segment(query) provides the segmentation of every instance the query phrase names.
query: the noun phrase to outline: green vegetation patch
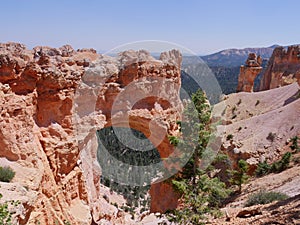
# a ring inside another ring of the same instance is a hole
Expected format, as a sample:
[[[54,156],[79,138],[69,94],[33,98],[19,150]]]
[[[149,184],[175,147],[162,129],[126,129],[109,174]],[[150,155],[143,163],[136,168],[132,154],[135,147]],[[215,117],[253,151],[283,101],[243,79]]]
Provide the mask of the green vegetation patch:
[[[247,207],[260,204],[266,204],[270,203],[274,201],[281,201],[287,199],[288,197],[287,195],[279,192],[270,191],[260,190],[259,192],[252,194],[249,196],[245,205]]]
[[[15,174],[15,173],[10,167],[6,166],[4,167],[0,167],[0,181],[3,182],[9,182],[14,178]]]

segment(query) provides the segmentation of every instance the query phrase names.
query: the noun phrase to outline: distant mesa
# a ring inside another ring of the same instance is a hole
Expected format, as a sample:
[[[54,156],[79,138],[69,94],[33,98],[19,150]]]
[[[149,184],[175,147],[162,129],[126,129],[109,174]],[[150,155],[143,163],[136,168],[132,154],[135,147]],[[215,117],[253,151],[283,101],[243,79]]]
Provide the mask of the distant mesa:
[[[279,45],[273,45],[269,47],[255,48],[233,49],[228,49],[212,54],[201,57],[209,66],[215,66],[234,67],[238,67],[244,63],[247,59],[248,55],[251,53],[255,53],[256,55],[260,55],[262,59],[268,59],[272,56],[273,50]]]

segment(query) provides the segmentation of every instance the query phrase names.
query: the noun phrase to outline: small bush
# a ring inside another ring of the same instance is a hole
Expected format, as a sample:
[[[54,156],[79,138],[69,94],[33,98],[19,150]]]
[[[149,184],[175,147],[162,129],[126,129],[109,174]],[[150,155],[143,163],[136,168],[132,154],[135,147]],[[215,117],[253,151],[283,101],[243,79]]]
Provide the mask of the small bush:
[[[1,204],[0,207],[0,224],[12,225],[11,224],[11,215],[9,211],[8,210],[8,206],[6,202],[5,204]]]
[[[227,135],[226,139],[227,141],[232,139],[234,137],[232,136],[234,135],[231,134]]]
[[[270,166],[265,160],[263,163],[259,163],[255,172],[256,176],[261,177],[270,173],[271,168],[271,164]]]
[[[288,168],[291,158],[292,155],[291,152],[288,152],[284,154],[280,160],[273,163],[271,165],[266,162],[266,161],[262,163],[259,163],[255,172],[256,174],[256,176],[260,177],[268,174],[273,172],[274,173],[279,173],[283,171]]]
[[[260,100],[257,100],[255,106],[257,106],[260,102]]]
[[[240,105],[242,101],[240,98],[237,104],[238,105]]]
[[[275,140],[276,134],[277,133],[274,133],[270,132],[266,138],[268,140],[272,142]]]
[[[227,155],[223,153],[218,153],[215,158],[213,162],[214,163],[223,163],[230,164],[230,160],[228,156],[229,155]]]
[[[269,192],[264,190],[260,190],[259,192],[252,194],[249,196],[247,201],[245,205],[247,207],[260,204],[266,204],[270,203],[274,201],[279,201],[287,199],[288,197],[287,195],[279,192],[275,192],[271,191]]]
[[[282,159],[272,164],[271,168],[271,172],[278,173],[283,171],[288,168],[291,158],[292,155],[291,152],[288,152],[283,155]]]
[[[298,138],[299,140],[298,136],[294,136],[296,137],[291,138],[292,145],[291,143],[290,148],[294,151],[299,152],[300,150],[300,146],[298,144]]]
[[[4,225],[12,225],[11,221],[12,219],[12,215],[10,211],[8,209],[9,206],[7,202],[6,202],[2,204],[0,204],[0,224],[2,225],[6,224]],[[3,197],[1,193],[0,194],[0,200]]]
[[[179,138],[175,136],[168,136],[169,141],[171,145],[176,146],[174,147],[178,146],[178,145],[180,142]]]
[[[7,167],[0,167],[0,181],[5,182],[10,182],[13,178],[15,176],[15,172],[9,167],[5,166]]]

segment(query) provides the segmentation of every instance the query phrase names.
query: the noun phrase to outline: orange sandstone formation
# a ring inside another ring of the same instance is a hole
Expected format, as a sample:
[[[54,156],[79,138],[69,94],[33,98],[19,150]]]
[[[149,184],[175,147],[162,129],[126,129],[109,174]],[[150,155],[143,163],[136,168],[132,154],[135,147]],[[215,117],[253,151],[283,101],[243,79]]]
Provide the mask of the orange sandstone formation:
[[[267,90],[279,87],[290,84],[297,81],[300,85],[300,46],[290,46],[286,49],[283,47],[278,47],[274,50],[272,55],[270,59],[266,70],[261,80],[260,85],[260,90]]]
[[[239,75],[238,82],[237,92],[242,92],[240,91],[247,92],[253,92],[254,81],[255,79],[261,71],[262,69],[261,65],[262,61],[261,57],[259,56],[257,57],[255,53],[250,53],[247,60],[245,64],[247,64],[245,66],[243,65],[241,66]]]
[[[162,54],[160,60],[156,60],[146,51],[130,51],[122,52],[115,58],[98,54],[92,49],[74,50],[71,46],[67,45],[57,49],[43,46],[28,50],[24,45],[15,43],[8,43],[0,45],[0,165],[8,165],[16,171],[16,175],[12,183],[1,185],[0,190],[4,196],[4,200],[14,199],[22,201],[15,220],[21,224],[63,224],[67,222],[74,224],[82,224],[101,223],[107,220],[130,224],[119,210],[104,199],[100,185],[101,170],[97,162],[97,141],[95,131],[112,125],[123,126],[129,126],[142,132],[157,146],[161,157],[168,157],[172,152],[172,148],[169,144],[167,134],[177,135],[178,129],[176,121],[180,119],[180,113],[182,106],[179,98],[181,54],[175,50]],[[146,95],[133,104],[127,99],[122,97],[123,91],[129,91],[127,96],[138,96],[139,90]],[[134,89],[127,88],[131,83],[135,83]],[[158,187],[153,194],[161,195]],[[13,188],[17,193],[10,194]],[[119,103],[114,105],[117,97]],[[162,210],[153,208],[153,211]],[[157,133],[151,132],[153,128]],[[161,82],[156,82],[159,77]],[[152,197],[159,200],[158,196]]]

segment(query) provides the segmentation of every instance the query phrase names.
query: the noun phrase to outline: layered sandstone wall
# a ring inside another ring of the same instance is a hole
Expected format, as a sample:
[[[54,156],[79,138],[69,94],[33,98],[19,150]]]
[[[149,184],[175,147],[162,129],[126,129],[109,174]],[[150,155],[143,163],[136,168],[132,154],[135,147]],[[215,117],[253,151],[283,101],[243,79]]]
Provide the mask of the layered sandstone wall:
[[[300,45],[296,46],[289,46],[287,49],[283,47],[278,47],[274,50],[272,55],[270,59],[266,70],[261,80],[260,87],[261,91],[275,88],[290,84],[297,81],[300,85]]]
[[[13,199],[17,196],[23,196],[17,220],[21,224],[64,224],[67,220],[72,224],[91,224],[92,220],[98,224],[105,219],[124,223],[124,215],[119,213],[117,209],[105,200],[101,191],[100,183],[101,169],[97,161],[97,145],[96,130],[113,125],[118,126],[129,126],[144,133],[157,148],[162,158],[167,156],[173,152],[167,140],[167,134],[177,135],[178,129],[176,121],[180,119],[181,103],[179,97],[181,54],[175,50],[162,54],[160,60],[156,60],[146,51],[129,51],[121,53],[115,58],[107,56],[99,55],[92,49],[75,50],[67,45],[60,48],[37,47],[29,51],[24,45],[15,43],[0,44],[0,166],[9,165],[17,172],[12,184],[0,185],[0,192],[6,193],[13,189],[21,193],[4,196],[5,200]],[[127,98],[131,96],[136,96],[131,101]],[[157,133],[151,132],[153,128]],[[18,188],[12,188],[18,184]]]

